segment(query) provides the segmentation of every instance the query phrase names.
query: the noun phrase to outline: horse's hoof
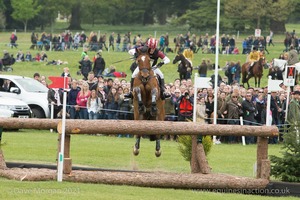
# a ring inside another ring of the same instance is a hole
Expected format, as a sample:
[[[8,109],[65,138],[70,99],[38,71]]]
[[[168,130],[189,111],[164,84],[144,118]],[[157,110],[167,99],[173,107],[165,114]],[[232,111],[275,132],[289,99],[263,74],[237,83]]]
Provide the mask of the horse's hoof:
[[[134,147],[133,153],[135,156],[139,155],[139,149],[138,149]]]
[[[161,155],[161,151],[159,150],[160,151],[155,151],[155,155],[156,157],[160,157]]]
[[[139,112],[139,114],[143,114],[147,111],[146,110],[145,106],[139,106],[138,110]]]
[[[156,107],[154,108],[152,108],[150,114],[152,115],[150,116],[156,117],[157,115],[157,111],[158,111]]]

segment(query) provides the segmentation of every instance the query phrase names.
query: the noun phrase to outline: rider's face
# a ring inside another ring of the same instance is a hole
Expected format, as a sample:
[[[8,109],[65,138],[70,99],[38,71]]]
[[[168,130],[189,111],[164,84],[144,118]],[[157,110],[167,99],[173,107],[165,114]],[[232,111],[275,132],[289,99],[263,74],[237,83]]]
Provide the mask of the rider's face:
[[[155,50],[155,49],[156,48],[150,48],[150,52],[148,53],[153,54]]]

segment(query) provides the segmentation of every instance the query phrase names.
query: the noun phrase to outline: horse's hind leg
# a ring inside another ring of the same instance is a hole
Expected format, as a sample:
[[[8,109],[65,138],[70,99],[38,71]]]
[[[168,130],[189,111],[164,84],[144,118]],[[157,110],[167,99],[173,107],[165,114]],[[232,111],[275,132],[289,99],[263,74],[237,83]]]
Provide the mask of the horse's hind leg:
[[[137,135],[136,138],[136,142],[134,146],[133,153],[136,157],[139,153],[140,144],[140,140],[141,136]]]
[[[156,146],[155,151],[156,149],[155,153],[156,157],[160,157],[161,156],[160,143],[160,138],[159,137],[161,136],[156,136]]]

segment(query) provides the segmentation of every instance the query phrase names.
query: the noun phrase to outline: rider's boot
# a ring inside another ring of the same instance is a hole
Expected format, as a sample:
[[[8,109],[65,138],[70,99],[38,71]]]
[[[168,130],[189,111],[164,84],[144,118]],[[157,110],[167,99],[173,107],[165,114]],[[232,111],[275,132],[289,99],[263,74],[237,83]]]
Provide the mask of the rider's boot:
[[[161,79],[160,84],[161,95],[161,99],[164,100],[166,98],[172,97],[171,96],[171,95],[167,93],[165,93],[165,84],[164,79]]]
[[[251,73],[252,67],[251,63],[248,70],[248,75],[252,74]]]
[[[133,92],[132,94],[133,88],[133,86],[134,78],[131,78],[130,85],[130,92],[126,94],[124,94],[124,97],[127,98],[131,98],[132,100],[133,96]]]

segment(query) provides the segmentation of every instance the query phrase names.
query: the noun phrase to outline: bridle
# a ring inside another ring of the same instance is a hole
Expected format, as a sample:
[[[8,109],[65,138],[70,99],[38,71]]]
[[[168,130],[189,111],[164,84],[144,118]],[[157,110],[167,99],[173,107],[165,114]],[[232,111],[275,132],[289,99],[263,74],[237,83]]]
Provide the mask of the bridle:
[[[144,85],[147,84],[147,83],[150,79],[155,77],[153,74],[152,76],[150,72],[152,69],[150,63],[150,57],[147,55],[142,55],[138,57],[137,61],[140,73],[139,71],[139,74],[141,75],[138,76],[141,81]],[[149,66],[146,65],[148,65],[147,62],[147,58],[149,61]],[[147,74],[147,76],[142,76],[146,74]],[[140,63],[141,62],[143,63]]]

